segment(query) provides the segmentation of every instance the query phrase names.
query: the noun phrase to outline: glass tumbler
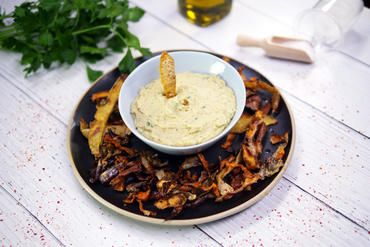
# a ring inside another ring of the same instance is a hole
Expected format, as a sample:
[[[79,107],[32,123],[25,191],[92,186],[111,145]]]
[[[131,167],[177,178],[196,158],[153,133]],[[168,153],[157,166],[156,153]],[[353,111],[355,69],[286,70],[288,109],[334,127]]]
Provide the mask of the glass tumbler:
[[[309,39],[315,45],[332,45],[339,40],[350,27],[363,10],[364,4],[362,0],[319,0],[313,8],[305,11],[298,17],[298,22],[297,31],[302,35]]]

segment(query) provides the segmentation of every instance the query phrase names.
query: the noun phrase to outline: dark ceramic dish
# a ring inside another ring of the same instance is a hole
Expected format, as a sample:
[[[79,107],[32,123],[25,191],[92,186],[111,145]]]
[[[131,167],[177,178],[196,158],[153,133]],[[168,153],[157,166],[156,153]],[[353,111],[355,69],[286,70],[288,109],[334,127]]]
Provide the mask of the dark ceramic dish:
[[[294,146],[295,136],[294,122],[288,106],[283,97],[281,100],[278,114],[274,116],[278,119],[278,124],[272,126],[264,139],[264,147],[262,159],[270,155],[275,151],[276,147],[270,144],[268,136],[274,133],[281,134],[288,130],[289,136],[289,142],[286,148],[285,163],[284,167],[276,174],[253,185],[251,190],[240,193],[229,200],[219,203],[209,200],[194,209],[184,209],[180,215],[173,219],[169,220],[164,219],[169,216],[169,211],[164,211],[155,217],[149,217],[145,216],[140,212],[136,203],[130,204],[125,206],[122,201],[124,196],[123,192],[114,191],[110,186],[97,183],[93,184],[89,182],[89,175],[91,170],[94,166],[94,159],[90,151],[86,138],[84,138],[79,129],[79,121],[82,116],[88,122],[92,120],[96,110],[95,106],[90,100],[92,93],[110,89],[113,84],[120,73],[117,68],[100,77],[84,95],[77,106],[70,122],[69,127],[68,149],[74,173],[80,183],[96,200],[115,211],[123,215],[142,221],[158,224],[183,225],[188,225],[204,223],[223,218],[236,213],[252,205],[256,202],[261,199],[274,187],[282,176],[287,167]],[[219,147],[225,140],[225,138],[203,152],[205,156],[210,163],[217,163],[219,155],[222,159],[230,154]],[[245,66],[244,72],[248,78],[254,76],[263,80],[271,84],[268,80],[259,73],[252,69],[237,61],[230,59],[230,64],[237,68],[240,66]],[[152,149],[134,136],[131,136],[131,145],[138,150]],[[179,156],[172,156],[165,154],[161,154],[161,158],[169,160],[175,166],[183,161],[185,157]],[[241,143],[242,138],[240,135],[235,142],[233,148],[236,152]],[[144,62],[149,57],[142,57],[137,59],[137,64]],[[222,58],[223,56],[213,53],[209,53]],[[266,93],[265,98],[269,97]],[[153,55],[161,54],[159,52]]]

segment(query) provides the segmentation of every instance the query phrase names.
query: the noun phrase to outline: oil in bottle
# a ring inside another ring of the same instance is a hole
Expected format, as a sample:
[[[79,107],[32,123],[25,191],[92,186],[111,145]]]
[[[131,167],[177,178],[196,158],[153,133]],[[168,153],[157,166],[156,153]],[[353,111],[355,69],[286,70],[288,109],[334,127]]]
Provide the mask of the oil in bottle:
[[[232,0],[178,0],[180,13],[190,22],[203,27],[208,26],[220,20],[226,16],[231,10]]]

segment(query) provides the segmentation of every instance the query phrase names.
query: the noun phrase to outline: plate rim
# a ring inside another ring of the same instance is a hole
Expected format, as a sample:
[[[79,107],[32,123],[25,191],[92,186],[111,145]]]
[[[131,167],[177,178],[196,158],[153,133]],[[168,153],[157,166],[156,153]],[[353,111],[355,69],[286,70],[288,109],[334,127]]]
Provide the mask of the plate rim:
[[[259,193],[247,201],[237,206],[222,212],[217,213],[213,215],[192,219],[172,219],[168,220],[155,218],[147,216],[136,214],[123,209],[107,201],[95,192],[84,180],[78,171],[77,167],[72,156],[71,143],[71,132],[74,118],[76,111],[82,100],[95,85],[99,81],[105,76],[117,69],[117,66],[102,75],[92,83],[82,95],[76,104],[69,119],[67,127],[67,145],[66,145],[68,156],[73,173],[75,177],[83,189],[87,191],[89,195],[104,206],[117,213],[135,220],[148,223],[160,225],[165,225],[182,226],[202,224],[218,220],[240,212],[250,207],[265,197],[277,184],[283,176],[290,162],[295,147],[296,135],[296,129],[294,117],[290,106],[280,91],[267,77],[251,66],[247,65],[247,67],[258,73],[267,79],[278,91],[286,106],[291,120],[292,134],[290,150],[282,168],[273,180]],[[245,66],[243,62],[228,56],[211,51],[192,49],[173,49],[165,51],[193,51],[206,52],[218,56],[229,58]],[[161,52],[165,50],[160,50],[158,51],[154,51],[153,53]],[[144,56],[139,56],[134,58],[137,59],[141,58]]]

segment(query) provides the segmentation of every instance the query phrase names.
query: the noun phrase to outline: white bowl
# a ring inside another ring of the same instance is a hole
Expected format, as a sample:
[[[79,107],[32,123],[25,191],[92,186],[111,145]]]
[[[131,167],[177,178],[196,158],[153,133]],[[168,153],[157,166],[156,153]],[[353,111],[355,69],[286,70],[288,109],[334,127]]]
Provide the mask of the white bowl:
[[[120,92],[118,103],[120,114],[124,122],[134,135],[147,144],[158,151],[174,155],[183,155],[197,153],[209,147],[226,135],[239,119],[244,110],[246,95],[244,84],[239,74],[231,65],[219,58],[208,53],[195,51],[177,51],[168,53],[174,58],[176,73],[187,72],[192,72],[219,75],[234,92],[236,99],[236,111],[228,126],[219,134],[211,139],[199,144],[181,147],[177,146],[171,146],[157,143],[147,138],[139,133],[135,125],[134,120],[130,112],[131,105],[142,87],[154,80],[159,78],[159,64],[160,56],[153,57],[141,64],[128,76],[123,85]]]

